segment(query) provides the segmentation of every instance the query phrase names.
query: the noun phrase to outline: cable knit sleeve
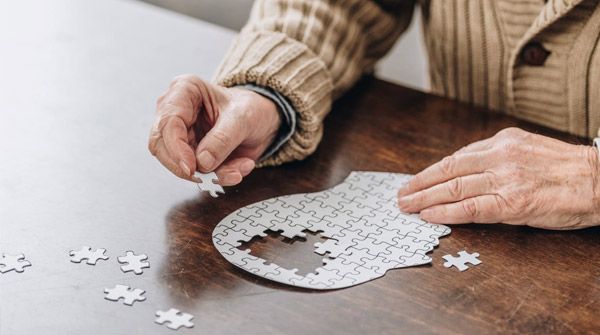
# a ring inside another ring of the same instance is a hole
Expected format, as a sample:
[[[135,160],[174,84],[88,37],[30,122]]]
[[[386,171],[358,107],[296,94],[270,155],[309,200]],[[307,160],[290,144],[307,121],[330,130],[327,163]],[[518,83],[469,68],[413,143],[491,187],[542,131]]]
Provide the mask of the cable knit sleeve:
[[[273,89],[288,98],[297,113],[297,122],[294,134],[275,154],[265,161],[261,165],[275,165],[294,160],[299,160],[314,152],[322,136],[322,121],[331,108],[332,101],[350,87],[366,72],[372,71],[375,62],[387,52],[410,23],[415,1],[394,1],[395,5],[386,6],[374,1],[360,0],[257,0],[254,5],[249,21],[233,43],[216,74],[216,81],[223,86],[253,84]]]

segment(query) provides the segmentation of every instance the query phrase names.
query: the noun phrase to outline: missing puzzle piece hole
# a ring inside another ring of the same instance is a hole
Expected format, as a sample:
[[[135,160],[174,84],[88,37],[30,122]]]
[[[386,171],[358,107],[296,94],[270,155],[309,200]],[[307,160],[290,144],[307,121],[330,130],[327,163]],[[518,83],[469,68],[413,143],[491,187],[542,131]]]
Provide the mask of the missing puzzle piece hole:
[[[320,235],[320,232],[314,233],[305,229],[306,237],[295,237],[291,239],[281,235],[281,231],[276,231],[268,230],[264,232],[268,235],[265,237],[256,236],[249,241],[241,244],[238,249],[242,250],[251,249],[250,254],[263,259],[269,263],[274,263],[286,269],[298,269],[297,274],[303,276],[313,272],[323,265],[323,256],[319,255],[314,252],[314,244],[318,242],[323,242],[329,238]]]

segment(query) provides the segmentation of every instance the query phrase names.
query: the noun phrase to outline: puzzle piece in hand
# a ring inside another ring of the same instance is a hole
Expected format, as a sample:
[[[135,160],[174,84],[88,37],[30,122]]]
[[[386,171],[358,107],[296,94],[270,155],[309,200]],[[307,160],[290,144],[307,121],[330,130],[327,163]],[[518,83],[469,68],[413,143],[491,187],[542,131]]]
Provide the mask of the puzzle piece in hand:
[[[446,255],[442,257],[447,261],[442,265],[447,268],[454,266],[461,272],[467,270],[469,267],[465,264],[469,263],[473,265],[478,265],[482,262],[476,257],[480,257],[478,253],[473,253],[469,254],[469,253],[463,250],[463,251],[458,252],[458,258],[451,255]]]
[[[137,275],[143,274],[143,268],[149,268],[150,266],[149,262],[147,261],[148,257],[146,254],[135,255],[133,251],[127,251],[125,256],[121,256],[117,258],[119,263],[124,264],[120,267],[123,272],[128,272],[133,271]]]
[[[224,194],[224,191],[221,185],[218,184],[219,180],[217,175],[213,172],[206,174],[204,174],[197,172],[193,176],[201,181],[198,185],[198,187],[200,190],[208,192],[214,198],[218,197],[217,192]]]
[[[90,265],[95,265],[99,259],[106,260],[110,258],[105,255],[106,249],[101,248],[96,250],[92,251],[92,248],[87,246],[83,246],[79,251],[71,250],[69,254],[71,257],[71,262],[76,263],[80,263],[84,260],[86,260],[86,263]]]
[[[418,216],[402,213],[397,206],[397,190],[408,182],[410,175],[376,172],[352,172],[341,184],[321,192],[283,196],[259,202],[242,208],[230,214],[217,225],[213,232],[213,244],[227,260],[236,266],[254,274],[285,284],[315,289],[337,289],[359,284],[382,276],[391,269],[425,264],[432,261],[426,254],[439,244],[439,238],[450,233],[450,229],[443,225],[433,225],[420,220]],[[293,269],[286,269],[237,248],[255,237],[264,237],[267,230],[279,231],[281,235],[289,238],[305,236],[305,231],[318,233],[329,239],[315,245],[314,252],[325,257],[324,264],[305,276],[297,275]]]
[[[10,271],[14,271],[20,273],[24,272],[24,268],[31,266],[31,263],[26,259],[24,254],[13,255],[7,254],[2,254],[2,256],[0,259],[0,273],[5,273]]]
[[[103,293],[106,293],[105,299],[112,301],[118,301],[122,298],[125,305],[131,306],[137,301],[143,301],[147,299],[143,295],[146,291],[139,289],[133,289],[128,286],[124,285],[117,285],[111,289],[105,289]]]
[[[167,327],[173,330],[177,330],[182,327],[193,328],[194,324],[190,321],[194,318],[191,314],[180,312],[178,309],[172,308],[167,311],[157,311],[155,316],[159,317],[154,321],[158,324],[162,324],[167,323]]]

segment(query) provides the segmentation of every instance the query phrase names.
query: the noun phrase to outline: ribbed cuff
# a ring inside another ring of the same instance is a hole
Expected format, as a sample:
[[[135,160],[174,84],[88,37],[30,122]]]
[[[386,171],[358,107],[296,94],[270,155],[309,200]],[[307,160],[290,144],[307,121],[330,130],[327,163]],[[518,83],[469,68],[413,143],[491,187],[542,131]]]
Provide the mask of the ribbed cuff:
[[[221,85],[229,87],[250,84],[267,87],[281,94],[290,101],[298,116],[296,129],[290,139],[270,157],[259,165],[278,165],[289,161],[303,159],[315,150],[322,136],[322,121],[331,108],[333,86],[331,76],[323,61],[306,46],[282,33],[270,32],[242,32],[234,42],[219,69],[215,79]]]
[[[273,142],[265,151],[260,158],[258,162],[262,162],[270,157],[282,147],[291,137],[295,131],[296,125],[296,112],[287,99],[277,92],[269,88],[259,86],[252,84],[248,84],[246,85],[237,86],[237,87],[253,91],[273,101],[277,105],[281,118],[281,124],[277,134]]]

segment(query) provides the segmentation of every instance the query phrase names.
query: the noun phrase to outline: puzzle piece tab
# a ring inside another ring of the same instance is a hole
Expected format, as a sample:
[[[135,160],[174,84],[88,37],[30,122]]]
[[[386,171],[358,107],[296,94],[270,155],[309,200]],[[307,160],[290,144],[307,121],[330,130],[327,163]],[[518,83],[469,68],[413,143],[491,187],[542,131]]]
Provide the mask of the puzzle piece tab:
[[[160,324],[169,323],[166,325],[169,329],[176,330],[182,327],[193,328],[194,324],[190,321],[194,318],[191,314],[180,312],[178,309],[172,308],[167,311],[157,311],[156,313],[157,319],[155,319],[155,323]]]
[[[467,270],[469,267],[465,264],[469,263],[473,265],[478,265],[482,262],[476,257],[479,257],[479,253],[473,253],[469,254],[469,253],[463,250],[458,252],[459,257],[455,257],[451,255],[446,255],[442,257],[447,261],[442,265],[447,268],[454,266],[461,272]]]

